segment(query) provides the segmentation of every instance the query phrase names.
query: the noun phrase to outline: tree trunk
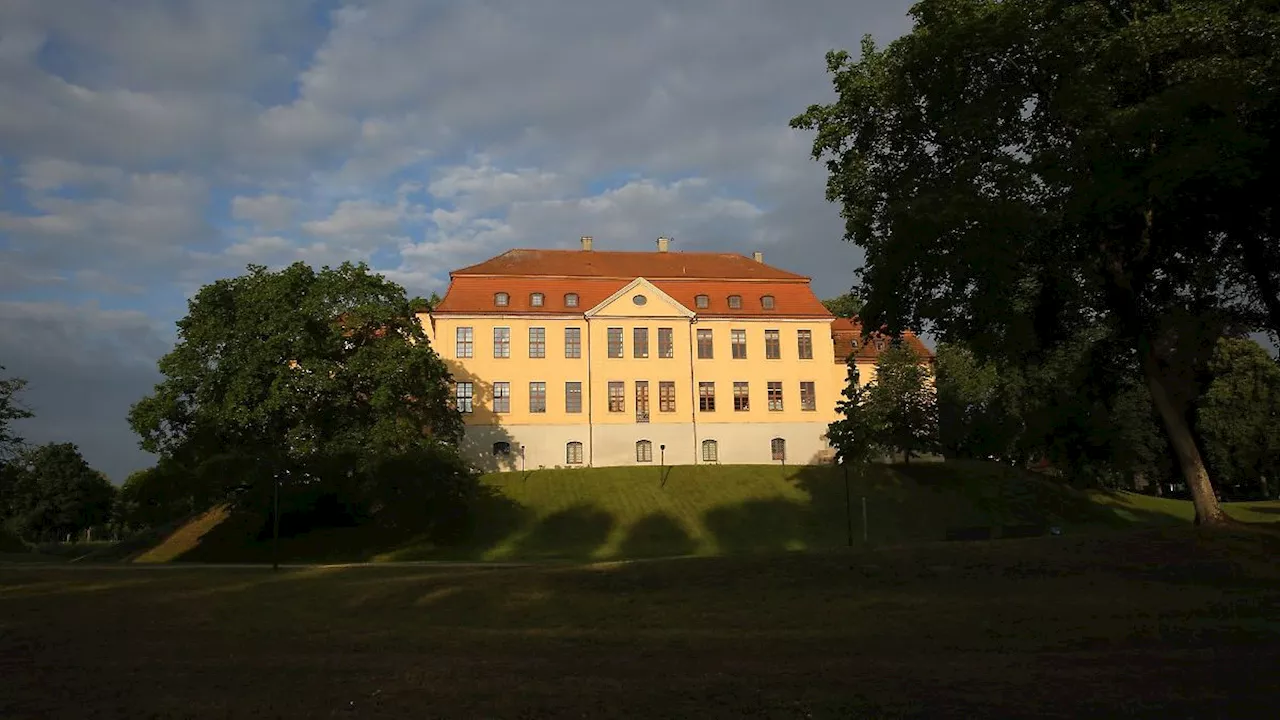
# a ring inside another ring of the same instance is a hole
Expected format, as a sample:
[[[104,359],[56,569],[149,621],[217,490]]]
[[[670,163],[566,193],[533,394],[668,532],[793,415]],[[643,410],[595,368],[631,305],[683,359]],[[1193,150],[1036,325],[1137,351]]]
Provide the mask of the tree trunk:
[[[1144,352],[1143,369],[1154,406],[1159,414],[1194,503],[1196,514],[1195,524],[1218,526],[1229,524],[1230,520],[1218,503],[1206,468],[1184,414],[1174,403],[1169,395],[1152,351],[1148,349]]]

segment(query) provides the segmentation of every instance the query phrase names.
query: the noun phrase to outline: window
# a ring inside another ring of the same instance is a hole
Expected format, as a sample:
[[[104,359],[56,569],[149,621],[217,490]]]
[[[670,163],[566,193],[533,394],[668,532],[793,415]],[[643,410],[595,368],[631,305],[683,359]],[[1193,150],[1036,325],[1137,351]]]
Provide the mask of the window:
[[[637,306],[643,306],[647,304],[647,297],[641,294],[637,294],[632,297],[633,303]]]
[[[493,443],[492,454],[498,456],[509,455],[511,452],[511,448],[510,443],[502,441]]]
[[[713,359],[713,350],[712,329],[699,329],[697,332],[697,355],[699,359]]]
[[[786,441],[782,438],[773,438],[771,441],[771,451],[772,459],[776,461],[785,461],[786,457]]]
[[[496,327],[494,330],[494,358],[510,358],[510,328],[506,327]]]
[[[658,328],[658,350],[660,358],[674,358],[673,328]]]
[[[730,295],[727,299],[729,309],[735,309],[733,310],[741,309],[742,304],[742,300],[741,296],[737,295]]]
[[[472,358],[474,346],[473,339],[473,329],[470,327],[459,327],[456,331],[456,350],[455,357],[460,358]]]
[[[545,328],[537,327],[531,327],[529,330],[529,358],[545,358],[546,342]]]
[[[608,384],[608,412],[625,412],[625,394],[624,383],[619,381],[610,381]]]
[[[799,359],[813,359],[812,331],[808,330],[797,330],[797,341],[798,355]]]
[[[529,404],[531,413],[545,413],[547,408],[546,395],[546,382],[530,382],[529,387]]]
[[[623,358],[623,328],[607,328],[608,350],[608,357],[613,358]]]
[[[463,413],[469,413],[473,412],[473,397],[474,387],[472,382],[458,382],[455,386],[455,392],[456,408]]]
[[[582,382],[565,382],[565,409],[566,413],[582,413]]]
[[[734,382],[733,387],[733,402],[735,411],[749,411],[749,382]]]
[[[762,309],[767,310],[775,310],[775,304],[774,297],[770,295],[766,295],[761,297],[761,305]]]
[[[564,295],[564,307],[575,308],[579,306],[579,295],[575,293],[568,293]]]
[[[493,383],[493,411],[496,413],[510,413],[510,383],[504,381]]]
[[[633,358],[647,358],[649,354],[649,341],[648,328],[633,328]]]
[[[541,293],[532,293],[530,296],[530,307],[542,307],[544,304],[544,295]]]
[[[565,358],[581,358],[581,329],[571,327],[565,329]]]
[[[641,440],[636,443],[636,461],[642,463],[648,463],[652,462],[652,445],[651,441],[645,440]]]
[[[579,465],[583,463],[583,446],[581,442],[574,441],[566,444],[566,464],[573,465]]]
[[[494,294],[494,302],[496,307],[507,307],[509,304],[509,297],[508,293],[502,292]]]
[[[800,405],[802,411],[816,411],[816,398],[815,383],[811,381],[802,381],[800,384]]]
[[[765,351],[766,359],[780,359],[780,332],[777,330],[765,330]]]
[[[676,412],[675,383],[671,381],[661,381],[659,385],[660,412]]]
[[[746,330],[730,330],[731,338],[731,357],[734,359],[747,359]]]
[[[636,423],[648,423],[650,417],[649,394],[649,385],[648,381],[635,381],[635,401]]]
[[[715,410],[715,391],[714,382],[699,382],[699,408],[701,411],[710,412]]]
[[[768,411],[779,411],[783,410],[783,391],[781,382],[767,382],[767,389]]]
[[[718,449],[716,440],[703,440],[701,445],[702,453],[702,460],[705,462],[718,462]]]
[[[706,295],[700,295],[695,296],[695,305],[697,309],[705,309],[709,308],[709,297]]]

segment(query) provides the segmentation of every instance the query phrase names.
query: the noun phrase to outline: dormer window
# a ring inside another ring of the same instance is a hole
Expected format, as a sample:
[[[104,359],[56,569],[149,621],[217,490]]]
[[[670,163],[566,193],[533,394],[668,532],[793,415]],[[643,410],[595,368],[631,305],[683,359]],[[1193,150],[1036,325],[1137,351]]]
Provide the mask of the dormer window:
[[[567,293],[564,297],[564,307],[575,308],[579,306],[579,295],[575,293]]]
[[[494,295],[494,302],[496,307],[507,307],[509,304],[509,297],[508,293],[500,292]]]
[[[697,295],[695,298],[695,304],[697,309],[705,309],[709,308],[709,297],[706,295]]]
[[[728,308],[736,310],[741,309],[742,305],[742,300],[741,296],[737,295],[731,295],[727,297],[728,304]]]
[[[775,310],[775,298],[771,295],[766,295],[761,297],[761,305],[762,309],[767,310]]]
[[[532,293],[530,296],[530,303],[531,307],[542,307],[544,304],[544,295],[541,293]]]

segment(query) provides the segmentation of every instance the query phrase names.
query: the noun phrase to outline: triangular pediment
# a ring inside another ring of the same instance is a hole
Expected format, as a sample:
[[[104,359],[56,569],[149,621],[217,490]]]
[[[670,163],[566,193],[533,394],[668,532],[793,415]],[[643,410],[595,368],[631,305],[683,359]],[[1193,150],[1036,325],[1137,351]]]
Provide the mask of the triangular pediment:
[[[692,318],[696,313],[683,305],[642,277],[638,277],[584,314],[588,317],[675,317]]]

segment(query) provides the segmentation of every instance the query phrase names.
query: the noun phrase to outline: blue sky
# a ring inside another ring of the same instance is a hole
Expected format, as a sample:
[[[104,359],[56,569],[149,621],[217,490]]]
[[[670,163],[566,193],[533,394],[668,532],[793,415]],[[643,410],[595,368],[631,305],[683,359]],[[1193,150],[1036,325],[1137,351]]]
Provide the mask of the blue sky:
[[[704,0],[700,2],[479,2],[251,0],[187,1],[8,0],[0,6],[0,365],[31,382],[24,400],[38,415],[17,428],[32,442],[71,441],[116,481],[151,462],[126,425],[127,409],[158,380],[154,362],[170,347],[187,299],[200,285],[258,263],[276,267],[298,259],[317,265],[363,259],[416,294],[445,290],[449,271],[515,247],[572,247],[580,235],[593,235],[598,249],[650,249],[658,235],[674,237],[676,250],[764,251],[766,259],[813,277],[819,295],[846,291],[860,255],[840,240],[843,223],[823,197],[824,170],[808,156],[810,137],[787,128],[788,118],[832,96],[822,56],[831,48],[855,48],[864,33],[885,41],[907,30],[907,1],[867,3]]]

